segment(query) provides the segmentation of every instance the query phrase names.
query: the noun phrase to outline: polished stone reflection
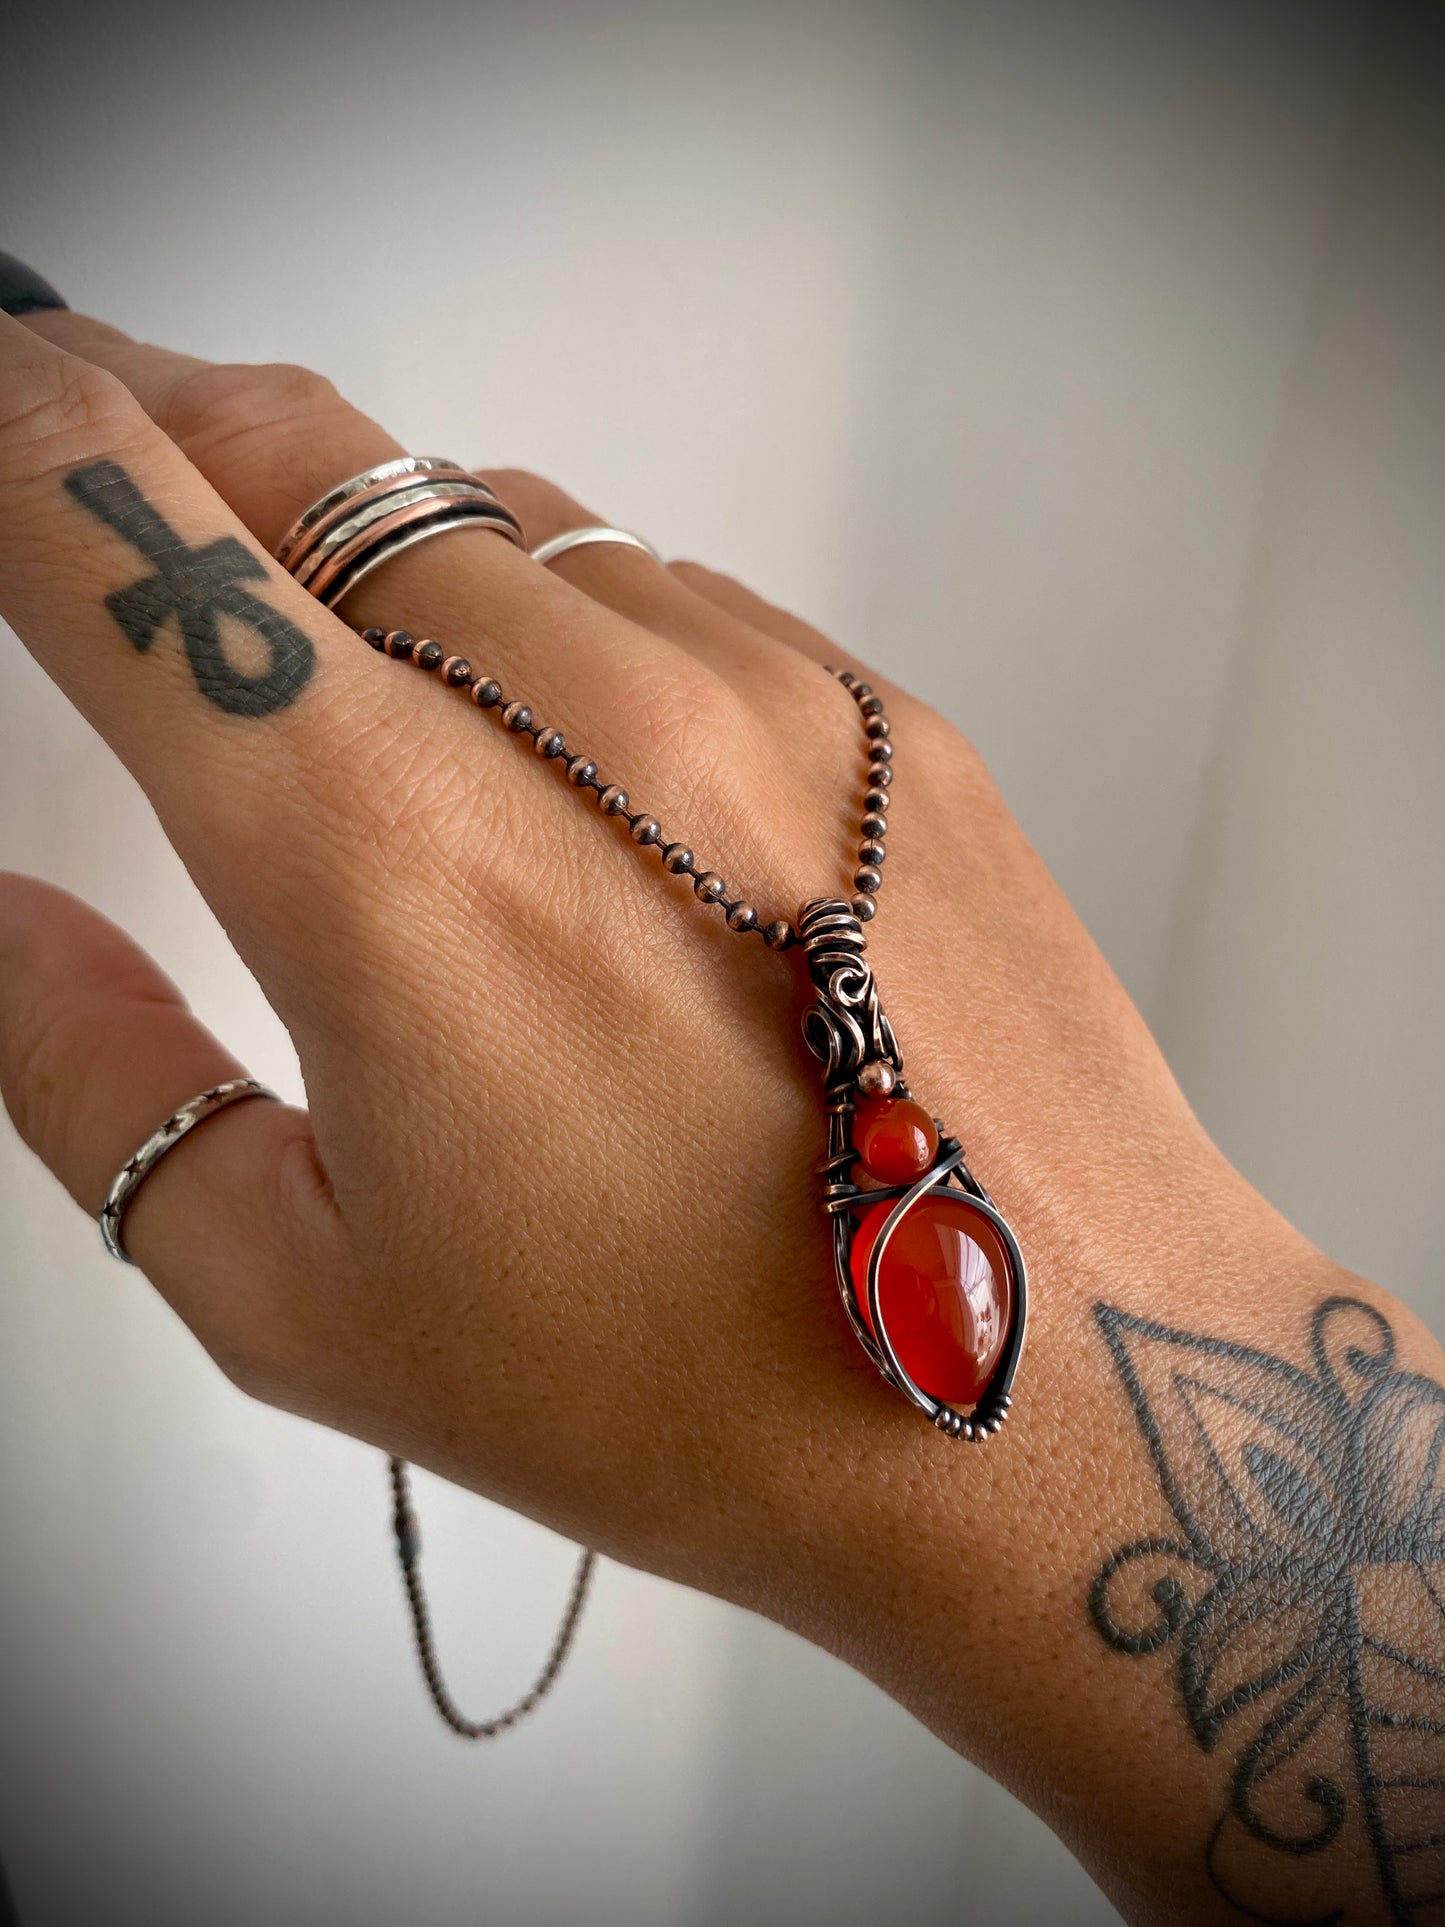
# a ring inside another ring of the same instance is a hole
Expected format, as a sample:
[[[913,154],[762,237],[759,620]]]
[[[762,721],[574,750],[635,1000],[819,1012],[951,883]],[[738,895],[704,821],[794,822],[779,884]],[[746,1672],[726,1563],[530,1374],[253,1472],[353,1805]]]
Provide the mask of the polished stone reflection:
[[[931,1397],[963,1410],[976,1402],[997,1365],[1014,1315],[1014,1281],[1006,1250],[992,1223],[962,1195],[925,1194],[909,1211],[888,1240],[880,1267],[879,1300],[881,1315],[893,1348],[909,1376]],[[873,1248],[897,1199],[888,1199],[861,1213],[849,1261],[861,1317],[873,1333],[867,1301],[867,1274]]]

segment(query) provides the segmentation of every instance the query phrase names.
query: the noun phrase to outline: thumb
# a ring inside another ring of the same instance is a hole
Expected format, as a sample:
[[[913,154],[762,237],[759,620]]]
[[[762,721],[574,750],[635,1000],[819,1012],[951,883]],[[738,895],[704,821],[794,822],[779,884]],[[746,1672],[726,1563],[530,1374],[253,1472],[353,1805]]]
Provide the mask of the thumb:
[[[120,1168],[161,1122],[198,1093],[246,1073],[191,1013],[178,989],[125,933],[78,899],[38,880],[0,871],[0,1094],[19,1134],[88,1213],[96,1214]],[[321,1281],[346,1270],[346,1240],[304,1111],[271,1101],[251,1101],[215,1112],[158,1161],[136,1191],[123,1223],[126,1250],[232,1378],[255,1395],[293,1403],[283,1388],[305,1366],[307,1313]]]

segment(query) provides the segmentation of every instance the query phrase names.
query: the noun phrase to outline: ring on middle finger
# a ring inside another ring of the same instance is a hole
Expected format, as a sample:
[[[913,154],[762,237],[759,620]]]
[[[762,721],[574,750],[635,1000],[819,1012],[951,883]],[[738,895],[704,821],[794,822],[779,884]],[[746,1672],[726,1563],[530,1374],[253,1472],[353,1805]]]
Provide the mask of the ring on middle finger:
[[[276,548],[276,558],[300,584],[328,607],[334,607],[360,580],[387,559],[419,541],[460,527],[480,528],[501,535],[519,547],[527,546],[521,524],[484,482],[457,463],[438,457],[403,456],[375,465],[326,492],[296,520]]]

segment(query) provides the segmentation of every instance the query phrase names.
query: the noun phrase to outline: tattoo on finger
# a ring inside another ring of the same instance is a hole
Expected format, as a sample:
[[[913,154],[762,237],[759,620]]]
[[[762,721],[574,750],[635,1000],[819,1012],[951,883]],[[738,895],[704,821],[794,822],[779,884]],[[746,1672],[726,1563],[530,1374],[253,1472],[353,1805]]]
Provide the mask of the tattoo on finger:
[[[312,642],[297,625],[242,584],[269,579],[267,567],[239,539],[227,536],[197,548],[186,544],[142,493],[128,473],[115,462],[105,461],[73,470],[63,483],[70,496],[140,553],[152,566],[151,573],[105,598],[106,606],[136,650],[147,651],[168,622],[176,622],[197,687],[205,698],[226,713],[254,717],[273,713],[294,703],[312,675],[316,659]],[[222,617],[252,630],[265,646],[268,661],[259,674],[249,674],[229,659],[224,642]]]

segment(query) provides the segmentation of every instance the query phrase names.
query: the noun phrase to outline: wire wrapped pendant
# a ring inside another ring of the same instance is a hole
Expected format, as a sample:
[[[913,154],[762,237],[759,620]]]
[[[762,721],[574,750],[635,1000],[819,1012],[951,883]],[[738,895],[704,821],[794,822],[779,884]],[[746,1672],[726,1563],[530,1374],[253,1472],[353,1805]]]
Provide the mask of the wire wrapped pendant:
[[[832,1216],[836,1280],[853,1332],[882,1375],[948,1437],[982,1443],[1000,1428],[1011,1406],[1010,1390],[1024,1338],[1027,1303],[1026,1266],[1013,1232],[965,1162],[963,1150],[909,1095],[896,1038],[880,1003],[859,918],[842,899],[821,899],[804,904],[796,925],[816,996],[802,1023],[806,1042],[823,1065],[830,1123],[824,1206]]]
[[[551,764],[671,877],[689,879],[697,901],[721,914],[728,930],[781,954],[802,946],[817,995],[803,1022],[808,1044],[824,1065],[829,1114],[826,1208],[833,1216],[835,1270],[845,1310],[858,1340],[883,1376],[947,1436],[982,1443],[999,1429],[1010,1407],[1010,1388],[1022,1346],[1026,1309],[1026,1270],[1013,1233],[964,1162],[962,1147],[912,1099],[902,1079],[902,1059],[864,956],[863,923],[875,915],[885,859],[895,749],[883,699],[850,669],[828,670],[855,703],[868,759],[853,900],[819,899],[805,904],[796,923],[763,915],[645,809],[634,809],[629,792],[489,673],[430,638],[372,626],[361,633],[373,650],[439,678]],[[469,1721],[452,1700],[436,1659],[405,1465],[392,1458],[393,1526],[423,1674],[437,1710],[453,1731],[473,1739],[493,1736],[530,1710],[548,1691],[570,1648],[592,1569],[593,1553],[584,1553],[548,1661],[527,1696],[489,1721]],[[355,478],[308,511],[296,528],[302,533],[382,480],[389,491],[395,467],[407,488],[416,467],[453,466],[408,458]],[[620,539],[616,530],[570,530],[532,554],[543,562],[584,540]],[[491,517],[521,528],[499,503]],[[297,557],[288,550],[281,558],[297,573]]]

